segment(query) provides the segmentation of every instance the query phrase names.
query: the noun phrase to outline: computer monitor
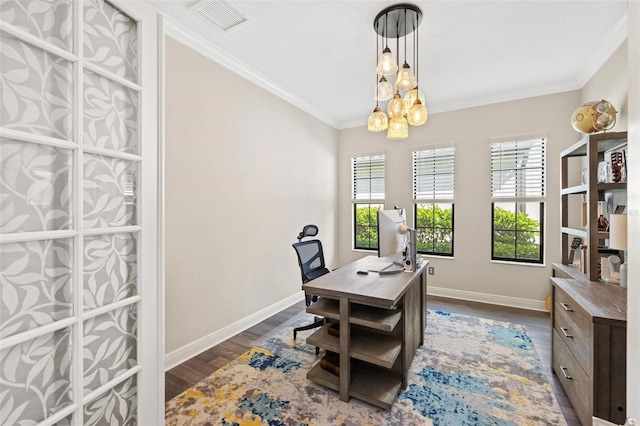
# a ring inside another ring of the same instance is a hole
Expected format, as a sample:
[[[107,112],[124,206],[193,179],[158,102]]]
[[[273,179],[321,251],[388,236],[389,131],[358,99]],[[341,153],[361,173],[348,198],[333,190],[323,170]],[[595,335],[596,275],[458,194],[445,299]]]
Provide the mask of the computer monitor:
[[[385,257],[393,256],[404,251],[406,247],[406,241],[405,237],[406,227],[406,217],[403,209],[395,208],[396,209],[382,210],[378,210],[378,257]],[[402,228],[404,225],[404,232]]]

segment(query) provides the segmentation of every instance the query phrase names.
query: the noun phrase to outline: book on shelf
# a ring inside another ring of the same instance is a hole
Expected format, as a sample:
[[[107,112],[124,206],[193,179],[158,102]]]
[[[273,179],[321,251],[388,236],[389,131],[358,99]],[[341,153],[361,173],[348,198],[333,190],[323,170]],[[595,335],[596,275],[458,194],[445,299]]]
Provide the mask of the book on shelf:
[[[339,377],[340,375],[339,358],[339,354],[334,352],[326,351],[326,353],[320,360],[320,367],[325,370]]]
[[[340,359],[339,354],[331,351],[327,350],[324,356],[320,359],[319,363],[321,368],[330,373],[339,377],[340,375]],[[350,368],[353,369],[354,363],[353,358],[350,361]]]

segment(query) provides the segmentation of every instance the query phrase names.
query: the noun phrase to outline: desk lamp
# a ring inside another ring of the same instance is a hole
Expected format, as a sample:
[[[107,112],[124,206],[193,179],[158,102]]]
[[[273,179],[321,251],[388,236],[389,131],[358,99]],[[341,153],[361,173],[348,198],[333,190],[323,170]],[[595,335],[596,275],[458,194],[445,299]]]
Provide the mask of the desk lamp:
[[[611,214],[609,224],[609,248],[616,249],[624,251],[623,261],[620,265],[620,286],[627,289],[627,267],[626,263],[627,237],[627,215],[619,214]]]

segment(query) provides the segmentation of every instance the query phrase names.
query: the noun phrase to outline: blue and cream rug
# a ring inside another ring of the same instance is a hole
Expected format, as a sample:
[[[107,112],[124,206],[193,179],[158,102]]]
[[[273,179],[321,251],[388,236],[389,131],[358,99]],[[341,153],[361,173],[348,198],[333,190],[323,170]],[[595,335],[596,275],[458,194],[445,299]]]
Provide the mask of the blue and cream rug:
[[[306,373],[317,359],[314,347],[306,344],[305,339],[312,331],[299,333],[297,343],[292,340],[292,326],[309,323],[311,316],[304,314],[270,336],[258,341],[252,349],[166,404],[166,425],[271,425],[364,425],[368,426],[395,425],[401,426],[418,425],[462,426],[493,425],[566,425],[526,328],[520,325],[431,310],[427,317],[427,331],[425,345],[419,349],[412,363],[407,387],[398,397],[391,410],[384,410],[352,398],[349,403],[340,401],[338,393],[306,380]]]

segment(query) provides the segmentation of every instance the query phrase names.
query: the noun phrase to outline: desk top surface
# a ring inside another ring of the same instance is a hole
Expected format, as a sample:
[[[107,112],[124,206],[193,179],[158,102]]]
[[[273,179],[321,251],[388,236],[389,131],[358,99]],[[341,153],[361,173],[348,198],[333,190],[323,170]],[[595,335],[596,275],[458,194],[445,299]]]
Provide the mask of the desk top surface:
[[[396,305],[413,282],[419,280],[429,262],[424,259],[416,272],[403,272],[384,274],[380,274],[376,272],[370,272],[366,275],[357,274],[358,271],[368,271],[386,260],[389,264],[393,259],[380,258],[373,256],[368,256],[337,269],[303,285],[303,289],[311,294],[333,298],[347,297],[353,302],[389,308]]]

